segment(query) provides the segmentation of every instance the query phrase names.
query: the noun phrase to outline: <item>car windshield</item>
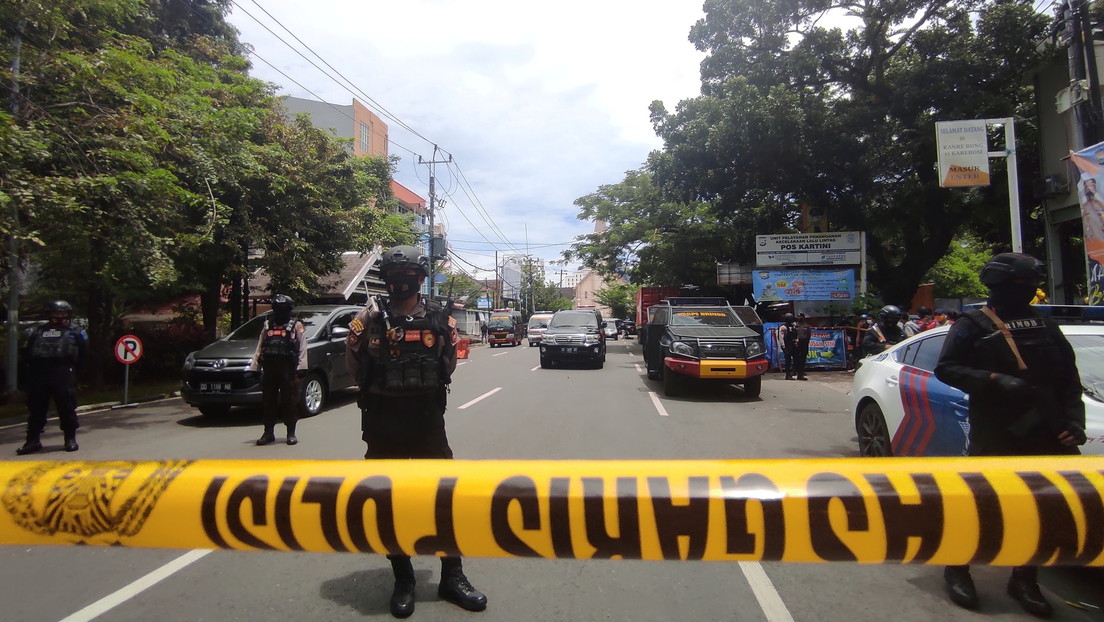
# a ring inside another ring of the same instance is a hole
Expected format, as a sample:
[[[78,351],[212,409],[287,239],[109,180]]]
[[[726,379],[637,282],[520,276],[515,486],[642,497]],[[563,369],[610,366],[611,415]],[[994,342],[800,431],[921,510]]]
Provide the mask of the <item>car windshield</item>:
[[[597,321],[594,315],[590,313],[562,313],[554,316],[549,325],[550,328],[587,328],[596,329],[598,326]]]
[[[512,329],[514,325],[513,321],[508,318],[492,318],[488,323],[488,328],[503,328]]]
[[[542,328],[547,328],[548,324],[547,320],[531,320],[528,325],[528,328],[532,329],[537,328],[537,329]]]
[[[230,341],[255,341],[259,339],[260,333],[269,314],[265,313],[250,320],[228,335],[226,339]],[[321,311],[298,311],[294,313],[296,318],[303,322],[306,329],[306,338],[311,339],[318,333],[325,324],[330,313]]]
[[[672,307],[670,325],[685,326],[701,326],[728,327],[745,325],[726,307],[700,308],[684,308]]]
[[[1086,393],[1095,400],[1104,402],[1104,334],[1099,335],[1067,335],[1067,339],[1073,347],[1076,355],[1076,361],[1082,384]]]

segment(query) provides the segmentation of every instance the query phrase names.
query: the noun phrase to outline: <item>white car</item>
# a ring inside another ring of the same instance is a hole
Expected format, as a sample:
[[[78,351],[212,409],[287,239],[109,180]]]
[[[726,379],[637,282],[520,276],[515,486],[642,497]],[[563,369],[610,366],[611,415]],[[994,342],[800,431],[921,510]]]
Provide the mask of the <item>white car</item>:
[[[885,352],[863,359],[854,375],[850,397],[861,456],[967,456],[969,426],[968,395],[938,380],[933,373],[949,328],[945,326],[920,333],[893,346]],[[1104,455],[1104,324],[1062,324],[1061,329],[1073,347],[1084,391],[1083,398],[1086,408],[1086,444],[1080,447],[1082,453]]]

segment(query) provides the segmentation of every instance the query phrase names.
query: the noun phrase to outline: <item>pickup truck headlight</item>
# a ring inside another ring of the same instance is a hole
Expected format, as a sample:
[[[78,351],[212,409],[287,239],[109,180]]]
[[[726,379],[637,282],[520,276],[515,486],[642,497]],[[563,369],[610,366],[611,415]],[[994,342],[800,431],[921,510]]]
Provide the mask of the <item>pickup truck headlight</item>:
[[[762,342],[755,340],[747,343],[746,349],[746,353],[749,358],[761,355],[766,351]]]
[[[689,344],[682,342],[676,341],[671,343],[670,348],[671,353],[674,354],[693,357],[697,355],[695,348]]]
[[[587,334],[585,337],[585,344],[598,344],[600,341],[600,335],[596,334]]]

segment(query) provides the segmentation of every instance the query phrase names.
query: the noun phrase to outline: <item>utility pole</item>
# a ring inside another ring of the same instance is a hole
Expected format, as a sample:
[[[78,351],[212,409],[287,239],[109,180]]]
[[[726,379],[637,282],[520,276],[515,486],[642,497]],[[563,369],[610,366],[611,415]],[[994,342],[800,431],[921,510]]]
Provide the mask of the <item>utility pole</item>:
[[[1074,105],[1073,109],[1076,126],[1071,133],[1071,151],[1078,151],[1101,140],[1101,101],[1099,91],[1099,79],[1095,55],[1095,43],[1092,37],[1092,29],[1088,14],[1087,0],[1067,0],[1066,5],[1061,12],[1062,27],[1069,36],[1068,63],[1071,85],[1076,85],[1084,81],[1088,83],[1089,104]]]
[[[20,218],[19,200],[14,200],[12,204],[12,220],[8,243],[9,262],[8,283],[9,287],[8,308],[8,340],[6,356],[7,367],[6,372],[6,393],[10,396],[16,392],[18,383],[19,306],[20,302],[21,277],[19,264],[18,233]],[[10,109],[13,119],[18,123],[20,108],[19,102],[20,80],[21,41],[26,25],[26,19],[20,19],[16,28],[16,33],[13,39],[13,57],[11,63],[12,81],[10,95]]]
[[[433,301],[435,288],[435,261],[433,243],[435,232],[434,224],[435,210],[435,165],[451,163],[453,159],[450,153],[447,160],[437,160],[438,145],[434,145],[434,152],[431,161],[425,161],[419,156],[419,163],[428,165],[430,169],[429,196],[429,203],[428,207],[429,223],[428,254],[429,260],[429,299]]]

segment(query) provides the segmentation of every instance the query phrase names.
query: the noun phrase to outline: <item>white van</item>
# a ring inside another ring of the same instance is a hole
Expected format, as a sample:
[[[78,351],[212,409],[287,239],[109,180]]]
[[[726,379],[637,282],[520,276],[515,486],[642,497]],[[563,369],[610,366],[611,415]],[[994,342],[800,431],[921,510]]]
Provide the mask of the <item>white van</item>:
[[[544,333],[546,332],[548,325],[553,315],[553,312],[547,311],[537,311],[529,319],[527,330],[527,340],[530,347],[538,346]]]

